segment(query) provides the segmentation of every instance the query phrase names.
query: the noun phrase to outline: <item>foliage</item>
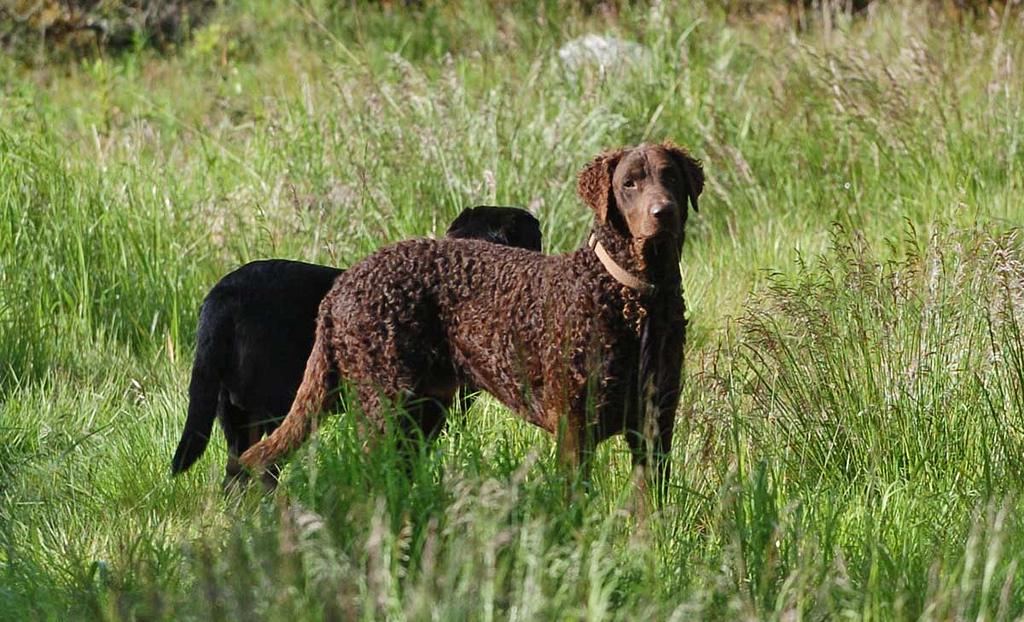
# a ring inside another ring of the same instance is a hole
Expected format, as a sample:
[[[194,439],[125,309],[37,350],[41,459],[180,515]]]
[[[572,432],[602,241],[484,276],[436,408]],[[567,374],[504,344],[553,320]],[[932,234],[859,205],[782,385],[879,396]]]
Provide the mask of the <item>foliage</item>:
[[[1024,19],[1012,4],[974,17],[896,1],[812,27],[738,14],[722,3],[621,4],[595,11],[557,0],[366,8],[332,2],[250,0],[218,6],[173,56],[144,48],[33,67],[0,57],[0,602],[0,617],[20,620],[379,619],[1009,619],[1024,616],[1021,457],[1024,380],[1024,250],[1018,235],[1024,179]],[[699,213],[690,216],[682,266],[691,320],[670,498],[664,509],[639,525],[625,444],[609,441],[596,456],[592,487],[568,498],[551,440],[487,398],[453,421],[436,446],[424,448],[407,476],[392,446],[366,455],[349,416],[339,416],[291,463],[279,497],[222,498],[218,484],[225,458],[220,440],[187,476],[169,478],[169,461],[182,426],[198,305],[216,278],[242,262],[271,255],[346,266],[388,241],[440,232],[462,207],[481,203],[529,206],[542,220],[546,252],[563,252],[581,244],[591,216],[574,196],[575,173],[603,147],[671,137],[703,159],[708,178]],[[570,70],[558,61],[558,47],[589,32],[641,43],[642,62]]]

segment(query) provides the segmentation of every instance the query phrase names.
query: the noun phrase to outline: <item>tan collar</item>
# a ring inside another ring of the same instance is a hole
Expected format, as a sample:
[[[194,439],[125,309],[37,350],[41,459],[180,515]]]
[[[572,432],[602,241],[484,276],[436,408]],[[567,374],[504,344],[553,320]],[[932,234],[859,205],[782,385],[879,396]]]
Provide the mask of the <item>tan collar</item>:
[[[655,292],[656,286],[633,275],[617,264],[597,239],[592,233],[588,243],[593,250],[608,273],[620,283],[645,295],[650,295]]]

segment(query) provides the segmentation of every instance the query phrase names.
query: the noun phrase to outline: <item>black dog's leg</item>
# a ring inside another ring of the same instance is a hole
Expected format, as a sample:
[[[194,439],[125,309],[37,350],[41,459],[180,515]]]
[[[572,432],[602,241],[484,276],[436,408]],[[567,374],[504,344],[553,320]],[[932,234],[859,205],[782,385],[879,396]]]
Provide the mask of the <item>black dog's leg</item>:
[[[418,425],[425,441],[430,442],[436,440],[444,429],[451,404],[451,401],[444,402],[434,399],[427,398],[422,400],[419,405]]]
[[[219,397],[218,406],[218,418],[220,422],[227,442],[228,458],[222,487],[226,491],[248,480],[248,474],[239,462],[238,457],[252,445],[259,441],[261,436],[261,427],[253,424],[247,411],[231,403],[227,390],[222,390]]]

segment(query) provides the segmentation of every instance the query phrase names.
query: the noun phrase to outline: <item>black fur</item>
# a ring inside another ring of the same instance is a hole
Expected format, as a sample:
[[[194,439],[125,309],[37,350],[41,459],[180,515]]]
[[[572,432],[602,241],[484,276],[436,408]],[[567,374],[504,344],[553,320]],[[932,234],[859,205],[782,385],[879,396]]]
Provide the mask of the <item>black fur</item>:
[[[189,407],[184,431],[172,461],[172,474],[186,471],[205,451],[215,418],[219,419],[227,441],[229,457],[224,483],[226,487],[243,475],[236,458],[263,437],[273,431],[288,412],[302,378],[314,338],[315,323],[319,304],[342,269],[293,261],[272,259],[247,263],[224,277],[208,292],[200,311],[195,358],[189,390]],[[520,208],[479,206],[465,209],[452,224],[445,235],[456,238],[475,238],[503,245],[540,251],[541,239],[538,219]]]

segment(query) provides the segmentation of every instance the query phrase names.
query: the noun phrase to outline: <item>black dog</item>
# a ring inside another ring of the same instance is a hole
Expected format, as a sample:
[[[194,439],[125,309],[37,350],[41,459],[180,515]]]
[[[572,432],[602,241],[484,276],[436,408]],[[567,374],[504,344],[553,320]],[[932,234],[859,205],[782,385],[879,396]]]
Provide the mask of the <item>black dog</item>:
[[[248,263],[223,277],[206,296],[200,311],[195,358],[189,390],[189,407],[184,431],[172,461],[172,474],[185,472],[205,451],[215,418],[219,419],[227,441],[229,455],[224,487],[245,476],[236,458],[278,426],[291,407],[313,344],[315,325],[319,304],[342,269],[286,260],[265,260]],[[480,206],[463,210],[445,233],[449,238],[474,238],[502,245],[541,250],[539,222],[533,215],[519,208]]]

